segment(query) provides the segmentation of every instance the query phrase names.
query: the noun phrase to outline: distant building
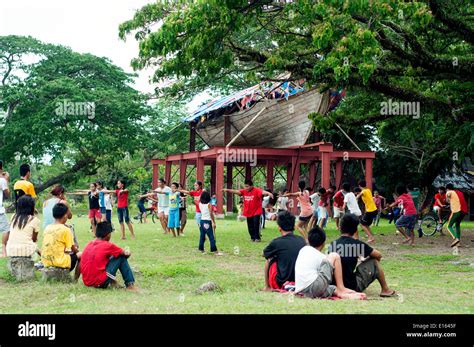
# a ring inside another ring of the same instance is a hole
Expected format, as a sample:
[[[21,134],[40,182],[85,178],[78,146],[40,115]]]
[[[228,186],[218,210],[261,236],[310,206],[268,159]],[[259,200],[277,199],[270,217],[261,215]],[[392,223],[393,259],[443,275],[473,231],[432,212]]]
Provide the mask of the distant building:
[[[445,186],[449,183],[452,183],[456,189],[463,192],[467,203],[468,203],[468,214],[465,218],[473,222],[474,218],[474,166],[471,161],[470,158],[466,158],[461,164],[461,169],[449,171],[441,175],[437,176],[433,182],[434,187]]]

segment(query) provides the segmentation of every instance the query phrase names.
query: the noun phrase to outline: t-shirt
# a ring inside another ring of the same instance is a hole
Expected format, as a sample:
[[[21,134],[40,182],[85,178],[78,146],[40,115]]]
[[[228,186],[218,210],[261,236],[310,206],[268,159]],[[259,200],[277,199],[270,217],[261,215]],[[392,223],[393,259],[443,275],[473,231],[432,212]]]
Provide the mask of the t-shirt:
[[[39,233],[40,229],[40,221],[37,217],[31,216],[27,223],[23,229],[19,229],[18,223],[14,228],[11,224],[10,230],[9,237],[6,248],[7,255],[10,257],[27,257],[32,256],[35,252],[37,247],[36,243],[32,239],[33,233]]]
[[[342,190],[336,192],[333,198],[333,206],[337,207],[338,208],[342,208],[344,203],[344,194]]]
[[[404,193],[399,196],[396,200],[397,203],[402,205],[402,207],[404,211],[404,215],[416,215],[417,213],[412,196],[410,194]]]
[[[49,225],[54,223],[55,221],[52,210],[53,210],[54,206],[61,201],[61,199],[54,197],[52,197],[44,202],[43,207],[43,229],[44,229]]]
[[[106,210],[112,210],[112,203],[110,194],[105,194],[104,197],[104,202]]]
[[[89,191],[88,193],[89,205],[89,209],[98,209],[100,208],[99,203],[99,198],[98,196],[93,194],[93,193]]]
[[[318,276],[318,270],[322,262],[326,257],[322,252],[311,246],[307,245],[302,248],[299,252],[296,262],[295,267],[295,286],[296,284],[295,292],[297,293],[303,290],[313,283]]]
[[[461,211],[461,207],[459,197],[454,190],[451,190],[446,193],[446,194],[447,199],[449,200],[451,212],[455,213]]]
[[[362,214],[357,201],[355,194],[352,192],[347,192],[344,197],[344,201],[346,204],[347,208],[348,208],[350,213],[357,215],[355,216],[359,216]]]
[[[99,191],[99,205],[101,208],[105,207],[105,193],[103,191]]]
[[[171,192],[168,194],[169,198],[169,208],[172,209],[179,209],[180,205],[180,192],[176,191],[177,192]]]
[[[335,252],[339,254],[341,259],[344,287],[354,290],[357,288],[357,282],[355,272],[359,257],[367,258],[372,252],[374,249],[365,243],[347,236],[342,236],[331,243],[328,249],[329,252]]]
[[[305,217],[311,216],[313,212],[310,197],[308,191],[304,191],[301,195],[298,196],[298,200],[300,204],[301,211],[300,216]]]
[[[128,191],[126,191],[116,190],[117,200],[117,208],[124,208],[128,207]]]
[[[381,210],[382,198],[379,196],[374,196],[374,202],[377,208],[377,210]]]
[[[96,239],[87,244],[82,253],[80,264],[80,269],[83,281],[86,286],[90,286],[97,287],[103,284],[107,278],[106,271],[106,267],[111,257],[118,257],[122,254],[123,250],[114,244],[108,241]]]
[[[71,264],[71,259],[70,255],[65,253],[65,251],[70,251],[73,245],[73,237],[72,232],[69,228],[62,224],[50,224],[44,231],[41,256],[44,267],[49,267],[70,268]]]
[[[286,211],[288,209],[287,206],[288,201],[288,197],[281,196],[283,197],[279,197],[277,201],[278,205],[278,209],[280,210],[284,210]]]
[[[180,193],[180,197],[179,206],[180,209],[186,209],[186,195],[184,193]]]
[[[262,198],[262,208],[265,209],[268,205],[270,202],[270,197],[268,196],[266,196]],[[211,203],[212,205],[212,201],[211,199]]]
[[[209,204],[204,204],[200,203],[199,206],[201,213],[201,221],[212,221],[209,207]]]
[[[199,206],[200,201],[200,197],[202,193],[203,190],[201,189],[199,190],[191,191],[190,190],[189,195],[193,197],[193,199],[196,209],[196,213],[200,213],[201,212]]]
[[[365,211],[368,212],[372,212],[377,210],[372,194],[370,189],[366,188],[363,188],[361,192],[361,197],[363,202],[365,206]]]
[[[311,195],[310,196],[310,200],[311,198],[313,210],[317,210],[318,208],[319,202],[321,198],[319,194],[320,193],[315,193]]]
[[[157,192],[158,207],[162,208],[166,208],[169,207],[169,195],[167,194],[171,193],[171,188],[167,186],[163,187],[165,188],[157,188],[156,187],[155,192]],[[166,194],[161,194],[164,193]]]
[[[325,207],[330,205],[330,200],[332,193],[328,191],[327,192],[321,195],[320,198],[318,205],[319,206]]]
[[[254,187],[249,191],[244,189],[240,190],[240,192],[243,198],[243,210],[242,215],[246,217],[251,217],[262,214],[262,190],[258,188]]]
[[[464,195],[461,191],[457,190],[455,190],[456,194],[458,197],[460,204],[460,209],[463,213],[467,214],[468,212],[468,208]]]
[[[16,182],[13,187],[14,191],[18,190],[22,190],[26,195],[29,195],[33,197],[34,198],[36,198],[36,194],[35,192],[34,185],[30,182],[26,180],[20,180]]]
[[[435,193],[434,199],[435,199],[433,207],[434,206],[442,207],[438,204],[437,200],[439,200],[443,206],[447,204],[446,199],[446,194],[442,194],[438,193],[436,195]]]
[[[276,260],[277,264],[277,273],[276,280],[279,286],[283,285],[287,281],[295,281],[295,266],[299,251],[306,245],[305,240],[301,237],[292,233],[273,239],[265,249],[264,248],[263,254],[266,259],[271,259],[271,263]]]
[[[8,189],[8,184],[6,179],[2,177],[0,177],[0,214],[4,214],[5,213],[5,209],[3,206],[3,191]]]

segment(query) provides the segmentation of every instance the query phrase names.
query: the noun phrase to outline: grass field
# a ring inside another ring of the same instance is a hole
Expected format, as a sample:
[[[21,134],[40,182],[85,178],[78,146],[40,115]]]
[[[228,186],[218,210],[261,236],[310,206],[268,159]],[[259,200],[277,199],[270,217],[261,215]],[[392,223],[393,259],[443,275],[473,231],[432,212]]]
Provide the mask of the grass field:
[[[111,240],[123,247],[129,246],[132,253],[130,262],[136,274],[137,285],[142,289],[139,293],[132,293],[117,289],[102,290],[85,287],[80,280],[77,284],[43,283],[39,280],[26,283],[19,283],[12,279],[6,269],[6,259],[0,259],[0,313],[179,313],[309,313],[313,314],[326,313],[382,313],[386,314],[405,313],[474,313],[474,223],[464,223],[463,246],[455,256],[449,246],[451,237],[438,235],[428,238],[416,239],[417,244],[413,247],[400,245],[400,237],[396,235],[393,226],[384,221],[374,229],[377,239],[375,246],[384,256],[382,263],[389,285],[401,295],[397,298],[383,299],[378,297],[379,286],[376,282],[367,289],[368,301],[316,300],[297,298],[285,294],[262,292],[264,261],[261,254],[266,244],[278,234],[275,222],[268,222],[264,230],[262,243],[250,243],[245,223],[240,223],[232,219],[218,220],[217,231],[217,246],[226,255],[219,257],[209,254],[201,254],[197,249],[198,231],[193,219],[189,219],[185,237],[177,239],[162,233],[158,224],[135,224],[137,240],[121,241],[116,233]],[[82,249],[91,238],[87,218],[83,217],[74,217],[74,222]],[[202,283],[213,281],[220,285],[221,291],[197,294],[196,290]],[[330,223],[327,229],[329,243],[337,237],[334,223]]]

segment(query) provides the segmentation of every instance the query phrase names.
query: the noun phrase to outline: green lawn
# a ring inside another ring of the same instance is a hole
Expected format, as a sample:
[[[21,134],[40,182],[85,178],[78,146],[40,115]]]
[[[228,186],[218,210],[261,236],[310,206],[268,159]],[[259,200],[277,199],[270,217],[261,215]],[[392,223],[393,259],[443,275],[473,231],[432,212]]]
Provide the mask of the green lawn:
[[[376,247],[385,255],[382,262],[389,285],[400,293],[400,298],[382,299],[378,297],[379,287],[375,282],[367,291],[368,301],[324,300],[310,300],[277,293],[270,293],[258,291],[263,287],[263,260],[261,253],[266,244],[278,234],[275,222],[267,222],[262,243],[250,243],[245,224],[231,219],[219,220],[217,227],[217,246],[226,254],[221,257],[197,252],[198,234],[197,227],[191,218],[186,231],[186,236],[178,239],[162,234],[158,224],[135,224],[137,240],[121,241],[116,233],[111,240],[122,247],[129,246],[132,253],[130,262],[136,274],[137,285],[141,288],[141,293],[131,293],[118,289],[99,290],[85,287],[80,280],[78,284],[44,283],[37,281],[26,283],[17,283],[9,275],[6,268],[6,259],[0,259],[0,313],[314,313],[474,313],[474,223],[464,223],[463,247],[459,249],[459,255],[454,255],[449,247],[450,236],[440,236],[418,239],[416,247],[402,246],[393,226],[384,221],[374,229],[377,236]],[[81,248],[91,239],[87,219],[83,216],[73,218]],[[223,291],[196,295],[196,288],[208,281],[215,281]],[[330,223],[327,229],[329,242],[337,237],[334,223]]]

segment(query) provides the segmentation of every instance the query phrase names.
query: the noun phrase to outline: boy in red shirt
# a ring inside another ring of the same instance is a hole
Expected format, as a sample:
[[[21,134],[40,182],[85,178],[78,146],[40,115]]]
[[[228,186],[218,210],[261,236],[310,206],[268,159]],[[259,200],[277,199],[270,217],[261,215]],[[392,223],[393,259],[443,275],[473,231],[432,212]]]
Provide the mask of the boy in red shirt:
[[[115,275],[119,269],[126,285],[127,290],[133,291],[137,291],[135,284],[135,280],[127,259],[131,256],[130,252],[123,250],[114,244],[110,242],[112,228],[110,223],[106,222],[101,222],[97,224],[96,233],[96,239],[88,243],[81,255],[85,256],[81,259],[80,268],[84,284],[87,286],[99,288],[106,288],[110,285],[116,285],[117,283]]]
[[[344,212],[343,206],[344,204],[344,200],[345,194],[344,196],[343,190],[339,190],[334,194],[333,199],[333,217],[336,223],[336,226],[338,230],[340,230],[339,223],[341,217],[343,216]]]
[[[179,192],[193,197],[193,201],[195,205],[196,209],[195,219],[198,226],[200,228],[201,217],[201,213],[199,205],[200,201],[200,198],[203,191],[203,183],[200,181],[196,181],[194,184],[194,190],[190,191],[181,188],[177,190],[179,191]]]
[[[262,202],[263,196],[270,196],[271,199],[273,199],[273,194],[253,186],[253,182],[250,180],[245,180],[244,189],[239,190],[229,189],[223,189],[223,192],[229,192],[243,197],[243,208],[242,215],[247,218],[248,233],[249,232],[252,242],[261,242],[260,229],[260,217],[262,213]]]
[[[442,186],[438,188],[438,192],[434,197],[435,201],[433,205],[433,210],[437,215],[439,224],[442,224],[442,215],[441,215],[443,208],[447,207],[446,194],[446,188]]]
[[[396,192],[398,196],[395,201],[389,207],[394,207],[402,203],[403,214],[395,223],[398,231],[406,238],[402,243],[409,243],[409,245],[414,245],[414,233],[413,231],[416,223],[417,217],[417,212],[412,196],[408,192],[405,186],[400,186],[396,187]]]

